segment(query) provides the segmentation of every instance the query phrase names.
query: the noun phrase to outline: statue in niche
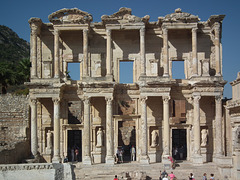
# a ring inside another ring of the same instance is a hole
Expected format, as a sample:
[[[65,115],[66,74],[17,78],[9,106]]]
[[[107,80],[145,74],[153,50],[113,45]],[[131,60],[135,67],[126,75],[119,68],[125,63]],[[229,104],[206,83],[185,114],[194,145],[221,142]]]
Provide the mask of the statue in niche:
[[[207,144],[208,130],[207,129],[203,129],[201,130],[202,138],[201,146],[206,146]]]
[[[46,146],[47,144],[46,150],[46,154],[51,154],[52,152],[53,143],[52,142],[52,133],[49,129],[46,135],[47,135],[46,141],[47,139]]]
[[[96,146],[98,147],[102,147],[103,145],[102,141],[103,139],[103,132],[101,127],[100,127],[97,132],[97,142]]]
[[[153,130],[151,133],[152,140],[151,143],[151,147],[156,147],[157,145],[157,140],[158,134],[156,130]]]

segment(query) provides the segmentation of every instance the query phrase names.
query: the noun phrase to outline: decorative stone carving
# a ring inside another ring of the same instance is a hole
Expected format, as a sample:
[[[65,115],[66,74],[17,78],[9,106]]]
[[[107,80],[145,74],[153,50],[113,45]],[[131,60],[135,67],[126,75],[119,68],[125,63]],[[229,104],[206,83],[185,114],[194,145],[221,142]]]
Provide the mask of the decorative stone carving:
[[[101,127],[100,127],[97,132],[97,142],[96,146],[98,147],[102,147],[103,145],[103,132]]]
[[[124,22],[125,23],[133,23],[142,22],[147,23],[149,21],[150,17],[151,16],[147,15],[142,18],[132,15],[132,10],[129,8],[128,8],[123,7],[119,9],[119,11],[111,15],[103,15],[101,18],[104,23],[111,23],[116,22],[120,23]]]
[[[68,9],[64,8],[64,9],[59,10],[53,13],[48,16],[49,21],[53,23],[76,23],[81,24],[90,23],[92,20],[92,15],[86,12],[80,10],[76,8]]]
[[[202,129],[201,132],[202,137],[201,135],[202,138],[201,141],[201,146],[206,146],[207,145],[208,131],[207,129]]]
[[[132,130],[135,128],[132,126],[128,127],[121,127],[120,129],[122,137],[122,138],[124,145],[129,145],[130,143],[130,139],[132,134]]]
[[[156,130],[153,130],[151,133],[151,147],[156,147],[158,143],[157,142],[158,134]]]

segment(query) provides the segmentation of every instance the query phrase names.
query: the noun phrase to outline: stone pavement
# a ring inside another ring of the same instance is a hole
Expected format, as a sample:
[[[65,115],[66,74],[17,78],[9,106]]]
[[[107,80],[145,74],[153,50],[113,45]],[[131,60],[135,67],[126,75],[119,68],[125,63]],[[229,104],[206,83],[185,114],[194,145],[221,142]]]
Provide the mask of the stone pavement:
[[[75,177],[76,180],[85,179],[113,180],[114,176],[117,175],[119,179],[127,172],[131,173],[134,172],[145,172],[147,176],[147,179],[158,180],[159,178],[159,173],[161,169],[163,172],[163,164],[161,163],[155,163],[148,165],[142,165],[136,162],[132,162],[130,163],[117,164],[113,166],[111,166],[104,164],[98,164],[90,166],[83,165],[82,163],[73,163],[74,167]],[[167,173],[171,173],[171,171],[175,174],[178,180],[188,180],[188,175],[191,173],[195,174],[194,175],[196,180],[202,180],[202,176],[205,171],[209,180],[211,172],[215,175],[215,180],[221,180],[217,167],[214,163],[208,163],[201,165],[194,165],[190,162],[186,161],[182,162],[177,162],[177,167],[173,170],[169,169],[168,168]]]

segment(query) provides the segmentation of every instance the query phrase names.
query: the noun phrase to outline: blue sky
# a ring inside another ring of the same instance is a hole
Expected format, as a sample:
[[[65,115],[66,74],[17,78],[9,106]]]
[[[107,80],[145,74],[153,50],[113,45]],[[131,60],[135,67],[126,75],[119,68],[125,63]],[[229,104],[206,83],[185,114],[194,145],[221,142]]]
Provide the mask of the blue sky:
[[[104,14],[110,15],[118,11],[120,7],[128,7],[132,9],[132,14],[141,17],[146,15],[150,15],[150,21],[157,21],[158,16],[164,16],[173,12],[177,8],[181,8],[183,12],[187,12],[198,16],[202,21],[206,21],[211,15],[221,14],[225,14],[226,16],[223,22],[222,45],[223,43],[223,72],[224,80],[228,81],[224,91],[224,96],[229,98],[232,96],[231,87],[228,83],[236,79],[237,73],[240,69],[240,58],[238,54],[240,51],[240,22],[239,24],[240,15],[239,11],[240,5],[240,1],[236,0],[168,0],[113,0],[40,0],[37,1],[33,0],[6,0],[1,2],[0,11],[0,25],[4,25],[9,27],[19,35],[19,37],[29,41],[30,31],[28,20],[32,17],[40,17],[44,23],[48,22],[48,15],[62,8],[72,8],[76,7],[93,15],[93,22],[101,21],[101,16]]]

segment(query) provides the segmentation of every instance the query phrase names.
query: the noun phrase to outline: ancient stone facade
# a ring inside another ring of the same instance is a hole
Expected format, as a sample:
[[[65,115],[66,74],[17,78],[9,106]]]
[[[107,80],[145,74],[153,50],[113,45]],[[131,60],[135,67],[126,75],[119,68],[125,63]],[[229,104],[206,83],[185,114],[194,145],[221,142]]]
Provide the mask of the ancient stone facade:
[[[173,154],[174,147],[181,151],[177,159],[186,159],[198,164],[208,162],[217,161],[223,157],[226,152],[224,141],[224,129],[222,105],[223,88],[226,83],[222,76],[222,52],[221,35],[223,15],[215,15],[203,22],[197,16],[184,12],[180,9],[164,17],[159,17],[157,22],[150,22],[148,15],[141,17],[133,16],[130,8],[120,8],[118,12],[111,15],[103,15],[100,22],[92,22],[92,15],[78,9],[62,9],[49,15],[49,23],[44,23],[38,18],[31,18],[29,21],[31,29],[31,79],[28,85],[30,89],[31,123],[31,152],[35,157],[39,153],[48,162],[61,162],[67,155],[69,160],[76,160],[73,150],[78,148],[79,154],[77,159],[85,164],[101,163],[114,164],[114,158],[117,148],[124,149],[124,161],[129,161],[130,147],[134,146],[136,150],[136,161],[143,164],[154,162],[169,162],[167,158]],[[133,68],[132,74],[133,84],[120,84],[120,62],[133,62]],[[74,81],[68,78],[68,67],[69,63],[79,63],[80,68],[80,80]],[[173,79],[173,64],[180,61],[184,63],[184,79]],[[98,135],[100,130],[102,135]]]

